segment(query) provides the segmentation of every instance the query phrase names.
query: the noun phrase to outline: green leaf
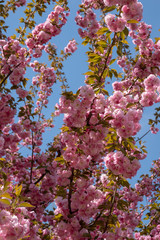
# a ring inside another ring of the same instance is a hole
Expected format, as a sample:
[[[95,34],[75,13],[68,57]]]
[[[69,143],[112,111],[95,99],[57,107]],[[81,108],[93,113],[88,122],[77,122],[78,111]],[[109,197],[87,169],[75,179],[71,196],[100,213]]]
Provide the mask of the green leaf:
[[[24,238],[19,240],[21,240],[30,238],[30,235],[27,235],[23,237]]]
[[[129,188],[130,186],[130,185],[126,179],[122,177],[121,178],[119,182],[123,187],[125,187]]]
[[[89,76],[91,75],[94,75],[94,72],[89,71],[83,74]]]
[[[142,151],[145,153],[149,153],[143,148]]]
[[[109,76],[112,80],[113,75],[111,69],[109,72]]]
[[[59,157],[58,157],[54,159],[56,161],[60,163],[64,163],[65,162],[63,156]]]
[[[125,35],[123,31],[120,33],[120,35],[122,40],[124,41],[125,39]]]
[[[135,103],[128,103],[126,107],[129,108],[135,105]]]
[[[99,46],[95,48],[99,51],[99,52],[103,54],[104,52],[104,48],[101,46]]]
[[[111,33],[112,32],[107,32],[106,35],[106,39],[108,39],[110,37]]]
[[[63,132],[68,132],[69,131],[69,127],[65,126],[64,126],[60,128],[62,131]]]
[[[88,62],[91,62],[96,63],[100,62],[102,58],[101,57],[97,55],[97,56],[89,58]]]
[[[9,181],[5,181],[4,188],[3,189],[4,191],[7,190],[7,189],[10,184],[10,182]]]
[[[95,94],[97,94],[101,91],[100,90],[98,87],[94,89]]]
[[[29,7],[33,8],[34,6],[34,4],[33,3],[29,3],[28,2],[27,7]]]
[[[18,207],[34,207],[34,206],[27,202],[23,202],[19,204]]]
[[[95,78],[88,77],[87,80],[87,84],[89,84],[90,85],[95,83]]]
[[[63,92],[62,95],[64,95],[67,99],[74,100],[75,99],[74,95],[72,91],[65,91],[67,92]]]
[[[89,42],[90,40],[88,37],[86,38],[85,39],[82,43],[82,45],[86,46]]]
[[[109,64],[110,65],[114,63],[117,59],[112,59]]]
[[[22,17],[19,19],[22,24],[24,22],[24,18]]]
[[[128,20],[127,23],[138,23],[140,22],[134,19],[131,20]]]
[[[123,31],[123,32],[127,37],[129,33],[129,31],[127,27],[126,26]]]
[[[128,141],[127,142],[130,146],[132,150],[133,148],[133,151],[136,147],[132,142]]]
[[[109,35],[108,39],[108,43],[111,44],[111,37]],[[113,50],[113,47],[112,48]]]
[[[58,214],[54,216],[54,220],[60,220],[63,216],[63,215],[59,213],[60,214]]]
[[[99,41],[96,43],[104,48],[108,46],[107,45],[106,41],[102,40],[100,41]]]
[[[0,196],[2,197],[10,199],[12,199],[12,198],[9,193],[5,192],[7,193],[4,193]]]
[[[112,72],[116,78],[118,78],[118,74],[116,70],[115,69],[111,69]]]
[[[102,28],[100,28],[97,32],[96,34],[100,35],[105,33],[108,32],[108,28],[104,27]]]
[[[117,50],[117,54],[120,56],[122,56],[122,51],[119,47]]]
[[[7,199],[0,199],[0,202],[7,205],[11,205],[10,201]]]
[[[110,12],[116,9],[116,6],[110,6],[112,7],[107,7],[103,9],[103,12],[108,13],[106,12]]]
[[[22,190],[22,185],[18,186],[17,184],[15,187],[15,193],[17,197],[21,195],[20,194]]]
[[[107,90],[105,89],[100,90],[106,95],[109,96],[109,94]]]
[[[128,208],[129,203],[123,200],[119,200],[118,203],[117,208],[120,210],[126,210],[127,206]]]
[[[160,39],[160,37],[156,37],[155,39],[155,43],[157,43]]]
[[[108,76],[109,72],[108,68],[104,70],[102,78],[103,76],[104,79]]]
[[[7,176],[5,172],[0,173],[2,174],[4,181],[5,179],[5,185],[7,183],[6,180],[7,180]],[[10,182],[9,181],[9,183],[10,183]]]

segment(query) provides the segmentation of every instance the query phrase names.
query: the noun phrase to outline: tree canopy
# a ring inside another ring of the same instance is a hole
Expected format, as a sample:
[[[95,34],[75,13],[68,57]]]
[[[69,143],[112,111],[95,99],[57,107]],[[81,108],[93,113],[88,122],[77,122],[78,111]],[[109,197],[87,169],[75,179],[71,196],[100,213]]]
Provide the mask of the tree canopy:
[[[70,3],[66,0],[34,0],[30,1],[22,0],[14,0],[6,1],[0,0],[0,7],[1,14],[0,27],[0,122],[0,239],[7,240],[109,240],[160,240],[160,163],[159,159],[154,161],[149,174],[144,174],[133,187],[129,182],[141,167],[141,160],[145,161],[147,150],[143,141],[144,136],[137,138],[137,134],[143,126],[140,122],[146,107],[155,106],[154,119],[149,119],[150,132],[157,134],[160,112],[160,38],[151,39],[151,25],[146,24],[143,20],[143,4],[135,0],[83,0],[75,14],[75,21],[81,41],[72,38],[72,31],[70,27],[70,40],[64,49],[57,48],[54,43],[54,39],[62,33],[70,14]],[[74,92],[69,88],[64,70],[64,64],[74,53],[81,44],[86,51],[88,71],[84,73],[84,84]],[[44,149],[43,144],[47,139],[45,134],[48,129],[54,129],[54,118],[63,115],[63,122],[59,134],[52,136],[52,140]],[[7,20],[13,11],[15,18],[19,7],[24,10],[14,34],[10,36],[7,24]],[[48,115],[49,102],[59,85],[62,91],[58,103],[51,106],[51,111]],[[134,44],[135,52],[130,48],[130,41]],[[112,84],[113,92],[108,91]],[[37,15],[42,21],[38,22]],[[43,15],[49,12],[48,17]]]

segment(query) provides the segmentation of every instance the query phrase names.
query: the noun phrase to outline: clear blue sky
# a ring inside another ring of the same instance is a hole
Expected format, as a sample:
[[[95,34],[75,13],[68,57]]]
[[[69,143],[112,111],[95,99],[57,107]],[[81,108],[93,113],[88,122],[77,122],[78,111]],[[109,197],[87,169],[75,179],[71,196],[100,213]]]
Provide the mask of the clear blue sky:
[[[64,71],[68,80],[71,90],[75,92],[81,85],[84,85],[84,77],[82,74],[87,71],[87,66],[85,52],[86,48],[82,47],[79,43],[78,49],[65,63],[64,67]],[[82,42],[77,33],[77,27],[74,21],[74,17],[75,17],[78,6],[81,2],[80,0],[69,0],[69,4],[71,11],[71,13],[68,19],[68,23],[63,28],[62,34],[59,37],[53,38],[51,42],[56,44],[59,50],[59,48],[63,49],[67,44],[69,40],[75,38],[78,43]],[[153,27],[151,36],[152,38],[156,37],[160,37],[160,33],[158,30],[160,27],[160,16],[159,12],[160,6],[160,0],[141,0],[144,7],[143,19],[147,24],[151,24]],[[151,165],[152,160],[159,158],[160,154],[160,132],[156,135],[149,133],[144,139],[146,142],[148,152],[148,156],[145,160],[141,161],[142,165],[141,171],[140,169],[137,175],[140,175],[148,170]],[[139,137],[143,135],[149,128],[147,124],[148,122],[148,118],[152,118],[154,107],[145,109],[143,118],[141,122],[142,128],[138,135]],[[62,124],[62,117],[56,119],[55,123],[56,127],[52,131],[48,131],[45,137],[46,142],[51,141],[57,133]],[[10,26],[9,30],[12,35],[14,32],[14,28],[16,28],[18,23],[18,17],[20,18],[23,14],[22,8],[18,10],[18,14],[17,21],[12,13],[8,23]],[[55,110],[53,107],[58,100],[60,92],[58,85],[53,90],[53,94],[50,100],[50,104],[47,113],[48,115],[49,110],[52,109],[51,112]],[[51,6],[48,12],[44,14],[42,18],[37,17],[37,23],[44,22],[47,17],[48,13],[52,10]],[[39,61],[46,62],[46,58],[43,58]]]

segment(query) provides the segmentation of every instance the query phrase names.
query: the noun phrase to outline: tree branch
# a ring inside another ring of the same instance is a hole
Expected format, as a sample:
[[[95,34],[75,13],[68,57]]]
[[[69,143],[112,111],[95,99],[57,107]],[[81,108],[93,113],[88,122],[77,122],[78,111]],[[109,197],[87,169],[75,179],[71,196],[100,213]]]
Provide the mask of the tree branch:
[[[73,214],[71,207],[71,199],[73,188],[72,189],[73,185],[73,180],[74,174],[74,170],[72,167],[72,173],[70,177],[69,193],[68,194],[68,205],[69,213],[72,214]]]
[[[33,168],[34,161],[33,156],[34,158],[33,153],[34,148],[33,135],[33,130],[32,132],[32,155],[31,166],[30,179],[30,185],[32,182]]]
[[[12,71],[11,69],[10,71],[7,75],[7,77],[6,75],[0,83],[0,87],[1,89],[2,85],[12,73],[14,70],[15,69],[20,66],[21,63],[20,63],[16,66],[15,67]]]
[[[151,130],[148,130],[146,133],[136,140],[136,142],[139,141],[148,134]]]
[[[117,190],[117,186],[116,186],[112,199],[110,210],[107,220],[105,226],[103,233],[105,233],[108,227],[109,220],[112,213],[115,201],[116,194]]]
[[[101,73],[100,78],[100,82],[101,80],[101,79],[105,70],[107,66],[107,62],[110,54],[113,46],[114,46],[115,41],[116,33],[114,33],[114,38],[113,36],[112,42],[108,50],[104,65],[104,67]]]
[[[40,178],[36,181],[34,183],[35,185],[41,181],[47,173],[50,173],[50,171],[46,169],[45,168],[45,173],[42,174]]]

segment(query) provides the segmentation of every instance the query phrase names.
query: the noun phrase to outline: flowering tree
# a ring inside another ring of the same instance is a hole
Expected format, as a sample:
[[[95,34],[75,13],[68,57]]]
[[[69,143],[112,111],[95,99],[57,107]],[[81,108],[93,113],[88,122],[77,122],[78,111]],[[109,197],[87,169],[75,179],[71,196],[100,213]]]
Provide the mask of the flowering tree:
[[[145,158],[147,153],[141,139],[135,140],[135,136],[141,128],[140,121],[143,115],[143,109],[160,101],[160,41],[157,37],[156,43],[150,38],[151,26],[142,21],[143,5],[136,0],[84,0],[80,6],[75,19],[78,26],[78,32],[82,40],[82,45],[88,46],[88,70],[85,74],[85,84],[74,93],[66,88],[66,80],[63,70],[63,63],[77,48],[76,40],[71,40],[60,55],[53,43],[55,37],[61,33],[69,15],[69,9],[67,0],[52,1],[48,0],[33,0],[28,3],[24,0],[11,0],[6,2],[2,0],[0,7],[3,20],[0,20],[0,49],[1,53],[0,64],[0,109],[1,113],[0,128],[0,239],[7,240],[22,240],[26,239],[35,240],[83,240],[87,239],[94,240],[156,240],[160,239],[160,194],[159,190],[160,178],[160,163],[157,159],[153,165],[150,175],[143,175],[134,187],[130,186],[127,179],[134,177],[141,166],[139,161]],[[7,27],[5,21],[11,11],[15,12],[17,8],[25,6],[24,16],[20,19],[22,27],[18,27],[16,35],[6,37]],[[54,127],[52,118],[64,113],[63,125],[59,134],[48,144],[48,148],[44,151],[42,147],[46,129]],[[45,116],[45,110],[54,85],[59,80],[62,85],[62,94],[52,116]],[[150,129],[154,134],[158,131],[159,115],[160,108],[156,107],[155,119],[149,119]],[[54,7],[44,22],[39,24],[35,23],[35,14],[43,15],[49,5]],[[128,42],[130,36],[135,46],[136,52],[135,57],[131,55]],[[39,62],[44,52],[48,54],[50,65]],[[35,75],[31,80],[26,77],[28,69],[33,69]],[[109,95],[107,87],[112,78],[113,94]],[[113,63],[117,63],[121,68],[121,73],[111,67]],[[143,204],[143,197],[147,197],[147,204]]]

